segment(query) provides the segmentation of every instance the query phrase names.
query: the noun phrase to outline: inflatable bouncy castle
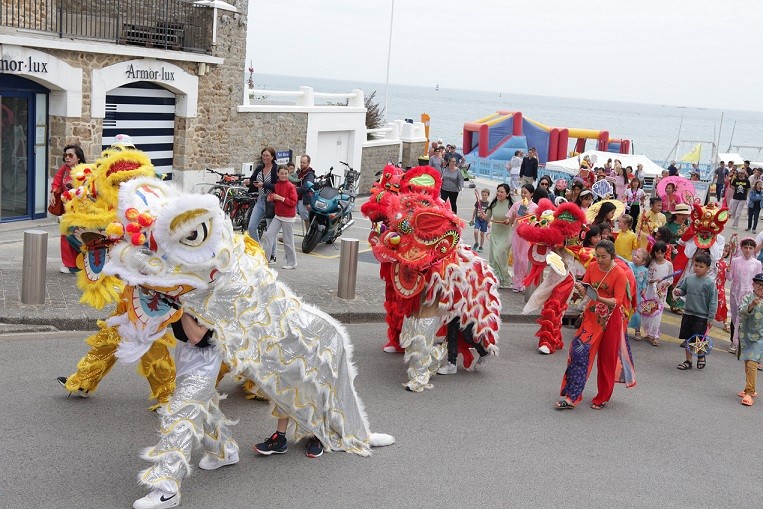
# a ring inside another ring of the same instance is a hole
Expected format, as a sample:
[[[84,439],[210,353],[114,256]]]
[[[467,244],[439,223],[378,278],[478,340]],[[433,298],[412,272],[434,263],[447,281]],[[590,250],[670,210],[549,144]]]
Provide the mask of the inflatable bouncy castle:
[[[560,127],[551,127],[523,116],[522,112],[500,111],[475,121],[465,123],[463,131],[463,152],[469,162],[483,160],[508,162],[517,150],[522,149],[526,154],[529,147],[536,147],[540,164],[567,159],[570,140],[575,140],[574,152],[581,153],[585,151],[587,140],[596,140],[596,150],[614,153],[627,154],[631,152],[631,140],[610,138],[609,131]]]

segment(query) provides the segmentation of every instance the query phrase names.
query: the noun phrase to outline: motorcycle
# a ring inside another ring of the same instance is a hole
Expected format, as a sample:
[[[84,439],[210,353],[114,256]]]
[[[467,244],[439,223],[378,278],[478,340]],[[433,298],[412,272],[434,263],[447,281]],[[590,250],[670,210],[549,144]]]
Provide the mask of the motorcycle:
[[[347,169],[343,183],[337,187],[333,186],[335,177],[332,166],[328,173],[315,179],[311,187],[313,193],[309,217],[309,228],[302,242],[302,253],[310,253],[321,241],[331,245],[347,228],[353,224],[352,211],[356,196],[355,187],[359,174],[346,163],[340,161]]]

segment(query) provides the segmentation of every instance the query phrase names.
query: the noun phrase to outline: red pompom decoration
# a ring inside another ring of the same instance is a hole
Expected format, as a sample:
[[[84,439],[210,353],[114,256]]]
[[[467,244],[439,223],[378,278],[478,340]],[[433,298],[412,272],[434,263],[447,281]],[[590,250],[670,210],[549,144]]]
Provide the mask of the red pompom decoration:
[[[131,207],[126,210],[125,211],[125,216],[128,220],[133,221],[134,221],[139,217],[140,213],[136,208]]]
[[[143,212],[137,218],[139,225],[145,228],[148,227],[153,224],[154,220],[154,218],[148,213]]]
[[[134,222],[133,222],[126,224],[126,229],[127,233],[133,235],[141,232],[141,227],[138,223]]]
[[[146,236],[142,233],[139,232],[137,233],[132,234],[131,239],[131,243],[136,246],[140,246],[144,244],[146,241]]]

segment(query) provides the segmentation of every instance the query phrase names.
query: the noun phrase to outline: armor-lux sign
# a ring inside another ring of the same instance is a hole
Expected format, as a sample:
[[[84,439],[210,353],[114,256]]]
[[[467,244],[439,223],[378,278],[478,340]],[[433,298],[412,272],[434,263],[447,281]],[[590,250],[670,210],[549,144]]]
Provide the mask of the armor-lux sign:
[[[136,69],[134,65],[130,64],[126,71],[126,76],[130,79],[152,80],[175,81],[174,72],[166,71],[163,66],[159,69]]]
[[[0,59],[0,72],[16,72],[39,73],[48,73],[47,64],[49,63],[40,61],[34,61],[30,55],[26,61],[22,60],[10,59],[4,58]]]

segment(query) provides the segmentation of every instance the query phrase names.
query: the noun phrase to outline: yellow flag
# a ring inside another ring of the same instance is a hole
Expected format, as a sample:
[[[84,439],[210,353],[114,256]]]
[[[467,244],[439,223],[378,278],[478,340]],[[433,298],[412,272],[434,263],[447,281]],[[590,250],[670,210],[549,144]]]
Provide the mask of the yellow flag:
[[[680,162],[695,163],[699,163],[701,155],[701,144],[697,144],[697,145],[693,147],[691,151],[684,155],[679,161]]]

